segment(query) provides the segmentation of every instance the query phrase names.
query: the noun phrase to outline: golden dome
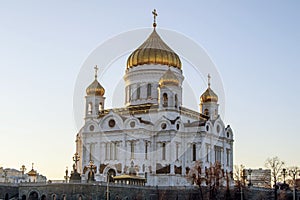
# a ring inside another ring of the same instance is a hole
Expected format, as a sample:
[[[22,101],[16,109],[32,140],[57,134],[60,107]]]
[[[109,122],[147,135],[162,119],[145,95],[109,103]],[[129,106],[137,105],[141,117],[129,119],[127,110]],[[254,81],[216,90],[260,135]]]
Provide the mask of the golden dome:
[[[177,86],[179,85],[179,81],[177,77],[170,69],[171,68],[169,68],[160,79],[159,81],[159,85],[161,86],[168,85],[173,85]]]
[[[105,90],[102,86],[97,80],[96,78],[87,88],[86,91],[87,95],[103,96],[105,94]]]
[[[218,100],[218,97],[213,90],[210,87],[201,95],[200,100],[202,103],[209,102],[216,102],[217,104]]]
[[[172,66],[176,68],[181,69],[181,61],[178,56],[159,36],[154,28],[153,32],[150,35],[143,44],[139,47],[128,57],[127,62],[127,69],[140,65],[149,64],[159,64],[163,65]]]
[[[209,102],[213,102],[217,103],[218,101],[218,97],[215,93],[210,87],[210,78],[211,78],[209,74],[208,75],[208,87],[206,91],[201,95],[200,99],[201,103]]]
[[[36,171],[32,168],[27,174],[30,176],[36,176],[37,175]]]
[[[97,65],[94,67],[95,71],[95,80],[90,84],[86,90],[87,95],[103,96],[105,94],[105,90],[101,84],[97,81],[97,75],[98,69]]]

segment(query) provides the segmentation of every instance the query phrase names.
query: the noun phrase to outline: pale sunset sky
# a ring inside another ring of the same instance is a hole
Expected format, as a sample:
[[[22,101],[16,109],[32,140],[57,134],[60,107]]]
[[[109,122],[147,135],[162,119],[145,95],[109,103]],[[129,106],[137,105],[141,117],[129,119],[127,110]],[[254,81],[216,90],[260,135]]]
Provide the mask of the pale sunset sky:
[[[259,0],[247,1],[228,0],[190,1],[153,0],[149,1],[134,0],[130,1],[99,1],[59,0],[47,1],[31,0],[21,1],[0,1],[0,116],[0,167],[19,169],[23,164],[30,170],[32,161],[38,173],[46,175],[48,179],[63,179],[65,168],[72,166],[72,157],[75,152],[75,137],[81,124],[76,124],[74,119],[73,98],[77,78],[83,64],[93,50],[104,42],[118,34],[141,28],[151,28],[153,18],[151,11],[156,7],[158,28],[172,30],[184,35],[194,41],[205,50],[215,65],[221,77],[226,99],[223,117],[225,124],[230,124],[234,132],[234,164],[242,164],[249,168],[264,167],[265,160],[269,157],[278,156],[289,166],[296,165],[300,167],[299,155],[300,151],[300,36],[300,1]],[[102,83],[107,92],[106,109],[115,106],[109,92],[116,89],[106,76],[113,76],[121,81],[125,71],[127,55],[123,55],[112,65]],[[196,103],[191,105],[183,103],[187,107],[198,111],[199,98],[206,88],[205,80],[190,80],[189,83],[196,93]],[[88,83],[93,81],[93,65],[91,70]],[[183,73],[188,72],[188,66],[183,65]],[[81,96],[79,101],[84,101],[84,89]],[[121,101],[125,98],[120,96]]]

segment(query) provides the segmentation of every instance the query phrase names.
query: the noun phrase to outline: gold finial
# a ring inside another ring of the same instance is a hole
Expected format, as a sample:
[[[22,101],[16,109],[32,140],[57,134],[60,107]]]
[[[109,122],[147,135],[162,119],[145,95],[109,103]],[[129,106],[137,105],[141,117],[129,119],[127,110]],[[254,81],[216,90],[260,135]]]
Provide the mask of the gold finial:
[[[211,77],[209,73],[208,75],[208,86],[210,89],[210,81]]]
[[[157,24],[156,23],[156,18],[158,15],[156,11],[156,10],[155,8],[152,12],[154,18],[153,27],[155,28]]]
[[[96,64],[94,68],[95,70],[95,79],[97,79],[97,75],[99,67],[98,69],[97,65]]]

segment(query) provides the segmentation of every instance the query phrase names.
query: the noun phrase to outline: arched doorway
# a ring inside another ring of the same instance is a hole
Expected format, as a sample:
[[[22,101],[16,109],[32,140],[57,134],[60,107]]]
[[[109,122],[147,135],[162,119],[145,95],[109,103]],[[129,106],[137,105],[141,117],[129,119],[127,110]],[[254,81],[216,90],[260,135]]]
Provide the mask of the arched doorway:
[[[38,197],[38,193],[36,191],[32,191],[29,195],[28,200],[38,200],[39,198]]]
[[[113,177],[116,176],[116,171],[113,169],[109,169],[107,173],[107,175],[109,182],[113,182]]]
[[[41,200],[46,200],[46,195],[43,194],[41,197]]]
[[[9,197],[8,193],[6,193],[5,198],[5,200],[9,200]]]
[[[26,195],[22,195],[22,200],[26,200]]]

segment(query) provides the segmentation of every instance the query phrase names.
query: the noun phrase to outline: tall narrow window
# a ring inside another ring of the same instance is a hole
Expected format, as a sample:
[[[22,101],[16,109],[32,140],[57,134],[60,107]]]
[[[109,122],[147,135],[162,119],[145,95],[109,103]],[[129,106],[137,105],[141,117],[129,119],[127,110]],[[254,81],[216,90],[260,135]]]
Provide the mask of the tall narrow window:
[[[134,142],[132,141],[130,142],[131,154],[131,159],[134,159]]]
[[[230,149],[226,149],[226,165],[229,166],[230,164]]]
[[[88,114],[92,114],[92,104],[91,101],[88,105]]]
[[[166,143],[162,143],[162,160],[166,160]]]
[[[137,99],[140,99],[140,86],[138,84],[137,89]]]
[[[192,144],[192,161],[196,161],[196,144]]]
[[[210,150],[209,149],[209,145],[206,145],[206,162],[209,162],[209,156]]]
[[[148,157],[148,142],[146,140],[145,145],[145,158],[147,161]]]
[[[152,93],[151,95],[152,85],[150,84],[151,83],[147,84],[147,98],[151,97]]]
[[[176,160],[178,160],[179,152],[179,145],[180,144],[176,143]]]
[[[132,87],[133,86],[129,85],[129,101],[133,100],[132,99]]]
[[[217,146],[215,146],[215,162],[221,162],[221,147]]]
[[[168,96],[165,92],[163,95],[163,107],[167,107],[168,105]]]
[[[179,107],[178,106],[178,98],[176,93],[175,95],[175,108]]]

